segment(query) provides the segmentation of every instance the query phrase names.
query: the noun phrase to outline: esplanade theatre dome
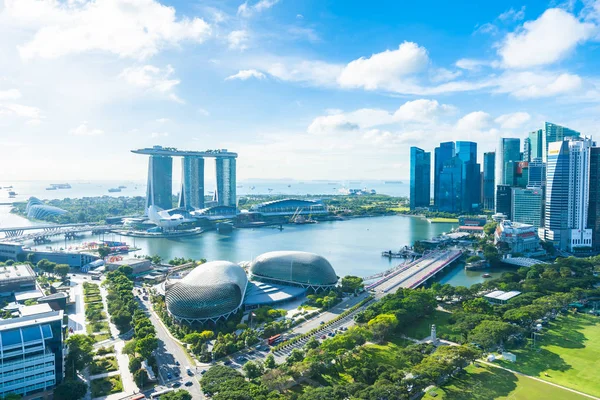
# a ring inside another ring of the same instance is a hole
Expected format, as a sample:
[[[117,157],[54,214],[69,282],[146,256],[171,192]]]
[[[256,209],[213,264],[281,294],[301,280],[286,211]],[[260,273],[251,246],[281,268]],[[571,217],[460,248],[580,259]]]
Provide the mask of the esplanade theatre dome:
[[[167,287],[165,297],[166,304],[168,312],[176,319],[188,322],[199,321],[216,321],[221,318],[225,319],[240,309],[243,303],[248,281],[245,271],[239,266],[227,261],[212,261],[198,266],[183,278],[177,282]]]
[[[249,270],[253,279],[261,281],[281,284],[296,285],[316,290],[336,286],[338,278],[331,264],[323,257],[313,253],[297,251],[276,251],[262,254],[252,261]]]

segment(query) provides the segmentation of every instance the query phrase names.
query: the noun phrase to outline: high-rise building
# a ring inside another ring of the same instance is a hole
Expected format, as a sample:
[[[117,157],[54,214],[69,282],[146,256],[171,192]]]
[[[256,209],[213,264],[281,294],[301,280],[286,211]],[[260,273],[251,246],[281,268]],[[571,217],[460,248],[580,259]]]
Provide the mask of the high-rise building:
[[[592,229],[592,239],[593,249],[596,251],[600,251],[600,147],[593,147],[590,152],[590,180],[589,199],[588,222],[588,227]]]
[[[562,250],[572,251],[578,248],[592,247],[592,229],[588,228],[588,214],[590,187],[590,156],[593,143],[590,138],[581,138],[569,137],[562,141],[550,143],[548,147],[547,162],[546,202],[545,215],[545,240],[549,241]]]
[[[454,142],[442,142],[434,151],[434,170],[433,174],[434,184],[434,205],[439,208],[440,204],[440,175],[446,162],[455,156],[455,146]]]
[[[508,185],[513,186],[525,188],[528,183],[528,162],[524,161],[510,161],[505,164],[505,174],[504,183]]]
[[[461,211],[469,213],[479,210],[481,200],[480,193],[481,189],[480,164],[477,163],[477,143],[468,141],[456,141],[456,156],[460,158],[463,163],[462,174],[462,188],[461,201],[462,199]]]
[[[469,141],[456,141],[456,155],[465,163],[477,163],[477,143]]]
[[[552,123],[546,122],[542,136],[542,158],[545,163],[547,160],[549,145],[554,142],[562,142],[564,138],[571,137],[580,137],[580,132],[575,131],[571,129],[558,125]]]
[[[525,161],[530,161],[536,158],[542,158],[543,130],[539,129],[528,134],[528,143],[529,149],[528,154],[529,158]]]
[[[29,399],[38,398],[49,398],[54,387],[62,381],[64,375],[63,364],[63,331],[62,327],[63,311],[53,311],[48,304],[41,304],[22,307],[19,311],[19,317],[0,320],[0,363],[2,371],[2,378],[0,388],[0,398],[13,393]]]
[[[445,162],[441,172],[439,175],[439,192],[438,199],[439,203],[438,208],[439,211],[455,213],[460,212],[462,207],[462,193],[463,183],[462,179],[463,173],[463,163],[459,156],[454,156]]]
[[[546,173],[546,166],[541,158],[534,158],[529,162],[528,169],[528,180],[527,187],[545,187]]]
[[[496,207],[496,213],[503,214],[506,216],[506,219],[511,220],[512,216],[512,189],[510,185],[496,185],[496,201],[495,199]]]
[[[172,156],[152,155],[149,158],[148,180],[147,189],[146,210],[151,206],[156,206],[164,210],[173,209],[172,190]]]
[[[540,228],[542,225],[542,210],[543,192],[541,188],[534,188],[528,189],[515,187],[511,189],[512,194],[511,207],[511,221],[532,225],[536,228]]]
[[[431,153],[414,146],[410,148],[410,208],[413,209],[419,207],[430,207],[430,190],[431,184],[430,180],[431,174]]]
[[[204,157],[188,156],[184,156],[182,159],[182,182],[178,205],[183,208],[192,209],[200,209],[204,208]]]
[[[217,187],[216,194],[218,205],[222,205],[235,207],[237,206],[236,187],[236,159],[232,157],[223,157],[219,158],[216,158],[216,175]]]
[[[523,144],[523,150],[522,161],[530,161],[531,157],[531,139],[528,137],[524,139]]]
[[[494,196],[495,186],[495,152],[488,152],[484,153],[483,190],[483,208],[487,210],[495,210],[495,200]]]
[[[495,170],[495,185],[501,185],[505,184],[505,173],[504,171],[506,163],[512,161],[520,161],[521,157],[520,150],[520,139],[516,138],[501,138],[499,141],[495,158],[496,163]]]

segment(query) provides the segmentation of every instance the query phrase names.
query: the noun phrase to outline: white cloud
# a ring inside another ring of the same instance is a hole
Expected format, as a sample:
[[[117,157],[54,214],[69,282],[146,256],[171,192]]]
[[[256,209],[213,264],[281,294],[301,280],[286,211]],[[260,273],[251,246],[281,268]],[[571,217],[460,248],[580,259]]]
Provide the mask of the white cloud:
[[[233,80],[237,79],[242,80],[246,80],[252,78],[260,79],[264,79],[265,75],[261,72],[254,69],[251,69],[247,70],[241,70],[237,73],[233,75],[227,77],[225,80]]]
[[[429,60],[426,49],[412,42],[403,42],[397,50],[387,50],[381,53],[374,54],[369,58],[362,57],[349,63],[343,70],[338,78],[338,83],[343,87],[356,88],[361,87],[368,90],[375,90],[379,89],[392,90],[401,86],[404,84],[403,78],[421,71],[425,68]]]
[[[499,31],[498,27],[491,23],[485,23],[477,28],[474,32],[474,34],[482,33],[483,34],[489,34],[493,36],[497,34]]]
[[[466,70],[473,71],[479,70],[482,66],[489,66],[490,62],[489,61],[474,59],[462,58],[464,59],[460,59],[455,63],[456,67]]]
[[[336,81],[343,68],[342,66],[319,61],[300,61],[289,66],[280,62],[270,65],[267,70],[269,74],[277,78],[285,81],[304,82],[308,82],[324,86],[336,86]]]
[[[237,14],[243,17],[249,17],[256,13],[259,13],[272,7],[277,4],[279,0],[261,0],[253,5],[249,5],[247,1],[243,3],[238,7]]]
[[[408,101],[401,106],[394,114],[394,119],[398,121],[413,121],[426,122],[434,120],[441,115],[450,114],[456,111],[456,107],[445,104],[440,104],[437,100],[420,99],[412,101]]]
[[[475,111],[477,112],[472,112],[459,119],[455,126],[458,131],[470,132],[471,131],[480,131],[490,126],[491,119],[491,115],[483,111]]]
[[[171,121],[167,118],[160,118],[155,120],[157,121],[155,122],[161,123],[165,123]]]
[[[511,68],[522,68],[550,64],[565,58],[577,45],[584,42],[592,36],[596,28],[592,23],[582,22],[566,11],[558,8],[553,8],[545,11],[537,20],[525,22],[522,28],[516,32],[508,34],[498,49],[498,53],[501,57],[505,66]]]
[[[19,99],[21,96],[20,90],[16,89],[11,89],[7,90],[0,90],[0,101],[13,100]]]
[[[154,0],[71,1],[66,4],[52,0],[39,1],[27,0],[6,0],[4,10],[10,21],[28,26],[33,33],[33,38],[19,48],[21,58],[28,59],[37,57],[44,58],[55,58],[69,54],[96,51],[108,52],[123,57],[143,59],[158,53],[162,48],[174,46],[185,40],[203,42],[210,34],[210,26],[202,19],[176,18],[175,9],[161,4]]]
[[[206,109],[202,108],[198,108],[197,112],[202,115],[205,116],[210,116],[209,110],[208,112]]]
[[[23,118],[28,118],[34,120],[38,120],[42,118],[40,109],[36,107],[28,106],[20,104],[9,103],[7,104],[0,104],[0,116],[13,116]]]
[[[150,134],[151,138],[169,137],[169,133],[167,132],[154,132]]]
[[[147,91],[153,92],[167,96],[171,100],[182,103],[183,101],[176,96],[173,92],[174,88],[180,83],[180,80],[171,78],[174,73],[173,67],[169,64],[164,68],[157,67],[153,65],[145,65],[125,68],[120,74],[119,77],[131,85]]]
[[[572,94],[582,87],[582,78],[576,75],[566,73],[558,74],[539,71],[535,72],[524,71],[522,72],[508,72],[499,77],[496,82],[497,86],[493,91],[501,93],[510,93],[515,97],[524,99],[533,98],[551,97],[556,95],[568,93]]]
[[[245,50],[249,46],[247,45],[249,38],[249,33],[245,30],[237,30],[229,33],[227,37],[230,49]]]
[[[519,127],[530,120],[531,116],[526,112],[514,112],[516,113],[505,114],[498,117],[493,121],[501,126],[501,128],[508,129],[514,129]]]
[[[502,21],[518,21],[524,19],[525,15],[525,6],[522,6],[520,10],[518,11],[512,8],[501,14],[500,14],[498,18]]]
[[[95,129],[89,128],[87,122],[83,122],[77,127],[70,130],[69,132],[71,135],[80,136],[96,136],[103,135],[104,131],[100,129]]]
[[[430,71],[430,80],[435,83],[442,82],[450,81],[455,79],[462,75],[462,71],[452,71],[445,68],[438,68]]]

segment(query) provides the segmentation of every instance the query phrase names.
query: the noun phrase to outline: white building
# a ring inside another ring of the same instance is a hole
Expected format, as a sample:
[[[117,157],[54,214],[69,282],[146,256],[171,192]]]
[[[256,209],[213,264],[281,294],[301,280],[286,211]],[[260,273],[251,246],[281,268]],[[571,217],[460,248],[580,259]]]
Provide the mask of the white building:
[[[536,228],[532,225],[514,222],[507,220],[499,222],[494,235],[494,244],[506,243],[511,253],[529,253],[537,251],[540,247],[539,239]]]
[[[561,142],[549,143],[548,152],[546,201],[544,234],[545,240],[550,241],[561,250],[572,251],[578,248],[592,247],[592,230],[587,227],[589,199],[590,167],[590,149],[594,146],[591,138],[569,138]]]

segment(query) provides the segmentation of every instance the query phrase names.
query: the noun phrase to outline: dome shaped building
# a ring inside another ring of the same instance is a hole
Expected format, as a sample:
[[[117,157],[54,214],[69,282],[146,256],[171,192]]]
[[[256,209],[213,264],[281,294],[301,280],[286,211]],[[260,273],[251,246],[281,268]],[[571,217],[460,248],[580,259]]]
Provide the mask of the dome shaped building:
[[[35,197],[31,197],[28,202],[25,210],[28,218],[40,219],[44,219],[51,216],[57,216],[62,215],[67,213],[67,211],[63,209],[54,206],[48,205],[43,202]]]
[[[243,303],[248,282],[245,271],[238,265],[225,261],[212,261],[199,266],[194,269],[182,279],[171,285],[166,286],[165,300],[168,312],[178,321],[193,322],[217,321],[222,318],[226,319],[240,309]]]
[[[311,289],[316,291],[331,288],[337,284],[338,278],[331,264],[323,257],[312,253],[296,251],[276,251],[262,254],[252,261],[249,268],[252,279],[269,283],[298,286]]]

